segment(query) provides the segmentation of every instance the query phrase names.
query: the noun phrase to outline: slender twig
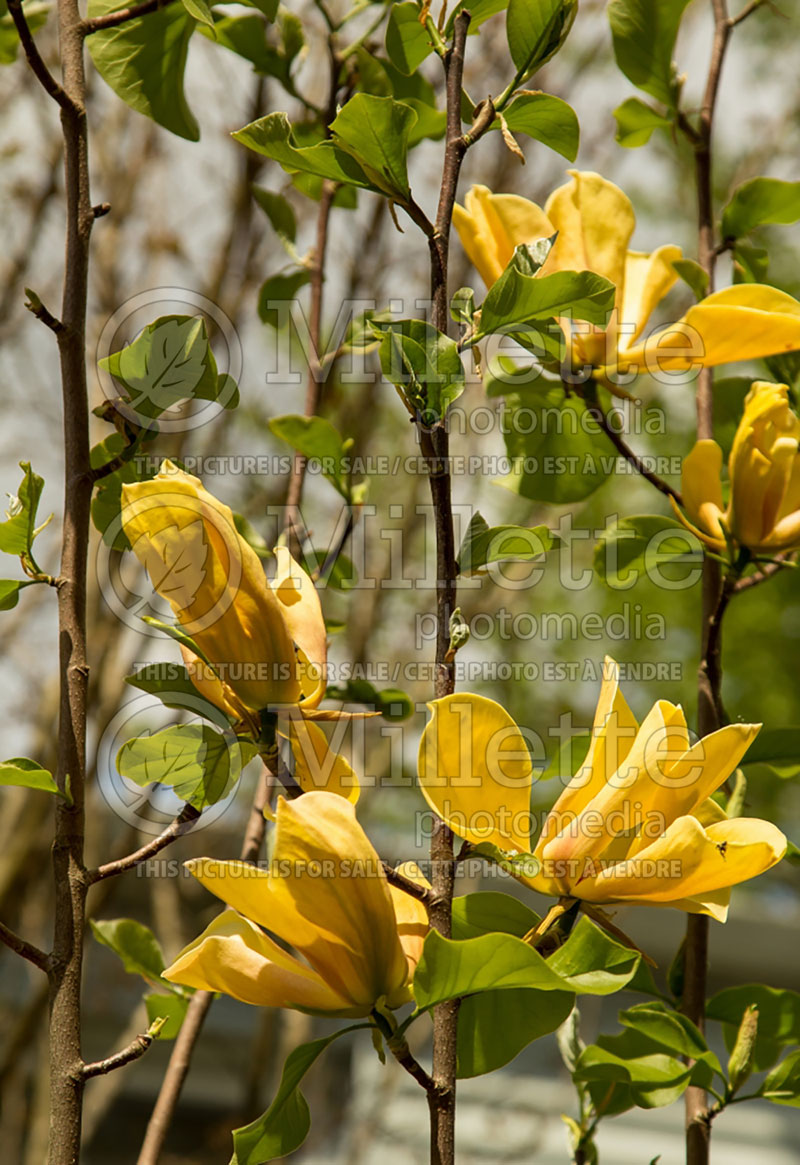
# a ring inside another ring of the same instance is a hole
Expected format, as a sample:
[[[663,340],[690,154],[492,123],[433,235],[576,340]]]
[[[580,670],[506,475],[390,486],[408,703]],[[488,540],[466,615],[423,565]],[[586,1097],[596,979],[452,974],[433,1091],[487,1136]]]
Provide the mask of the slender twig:
[[[84,37],[103,30],[114,28],[133,20],[146,16],[167,6],[173,0],[144,0],[140,4],[112,11],[96,17],[88,19],[82,22],[80,32]]]
[[[214,998],[213,992],[197,990],[193,995],[171,1053],[170,1058],[139,1154],[137,1165],[157,1165],[166,1137],[177,1107],[201,1030]],[[253,801],[240,852],[240,860],[253,863],[258,861],[266,827],[264,812],[273,792],[273,779],[265,767],[260,777]]]
[[[10,949],[46,973],[50,968],[50,958],[45,952],[21,937],[0,921],[0,941]]]
[[[730,17],[728,23],[730,28],[734,28],[745,20],[759,8],[763,6],[764,0],[750,0],[736,16]]]
[[[738,594],[751,589],[765,582],[785,568],[792,564],[788,561],[774,562],[766,565],[754,574],[737,580],[733,588],[733,593]]]
[[[428,1094],[429,1100],[435,1099],[436,1085],[432,1078],[413,1056],[407,1043],[403,1037],[393,1037],[386,1040],[387,1046],[396,1060],[417,1082]]]
[[[596,398],[596,388],[586,385],[581,396],[587,407],[587,412],[621,455],[635,470],[642,477],[655,487],[658,491],[675,501],[677,505],[682,506],[683,502],[681,493],[665,481],[656,473],[648,469],[644,462],[627,444],[622,436],[610,424],[609,419]]]
[[[403,891],[422,903],[430,910],[435,904],[435,893],[426,886],[418,884],[395,869],[388,862],[382,862],[382,868],[387,880],[390,884]]]
[[[104,864],[86,873],[87,883],[92,884],[132,869],[160,852],[174,841],[192,828],[200,816],[200,812],[188,803],[164,831],[154,839],[137,850],[121,858]]]
[[[46,307],[35,293],[29,289],[25,289],[28,297],[25,306],[31,313],[57,335],[63,330],[63,323]]]
[[[138,1059],[148,1050],[152,1043],[154,1037],[149,1032],[137,1035],[126,1048],[100,1061],[84,1064],[81,1070],[81,1076],[86,1080],[98,1076],[105,1075]]]
[[[24,52],[30,68],[47,93],[66,111],[73,113],[79,111],[74,99],[61,84],[59,84],[50,72],[40,54],[32,35],[23,11],[21,0],[8,0],[7,7],[14,23]]]

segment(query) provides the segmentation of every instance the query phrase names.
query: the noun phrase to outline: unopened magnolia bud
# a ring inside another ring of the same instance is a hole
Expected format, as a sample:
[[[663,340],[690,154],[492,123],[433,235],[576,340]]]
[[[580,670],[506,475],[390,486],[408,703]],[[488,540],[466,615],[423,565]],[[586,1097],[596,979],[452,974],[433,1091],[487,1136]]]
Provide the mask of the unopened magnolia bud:
[[[734,1047],[728,1063],[728,1079],[731,1096],[744,1084],[752,1072],[754,1052],[758,1025],[758,1008],[755,1004],[749,1006],[745,1011],[742,1018]]]

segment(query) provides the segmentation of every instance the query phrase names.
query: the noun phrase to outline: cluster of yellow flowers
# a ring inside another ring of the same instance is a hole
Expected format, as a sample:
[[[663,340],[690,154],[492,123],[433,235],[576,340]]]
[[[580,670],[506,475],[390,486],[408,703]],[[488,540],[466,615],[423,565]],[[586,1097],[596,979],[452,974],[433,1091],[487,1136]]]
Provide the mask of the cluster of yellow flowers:
[[[259,558],[237,530],[232,513],[189,474],[166,461],[154,479],[124,486],[124,530],[158,593],[168,601],[187,639],[181,648],[188,673],[197,690],[256,740],[267,710],[291,744],[302,798],[278,801],[270,870],[204,858],[188,863],[191,872],[229,907],[175,960],[165,975],[175,982],[230,994],[240,1000],[342,1016],[366,1016],[376,1007],[398,1007],[411,1000],[411,983],[428,925],[424,904],[388,883],[381,861],[355,817],[358,782],[346,759],[331,753],[326,791],[315,790],[311,772],[330,756],[327,739],[316,721],[341,716],[318,709],[326,688],[326,631],[316,588],[285,547],[277,548],[275,577],[268,582]],[[431,808],[465,841],[499,857],[519,880],[537,891],[590,904],[647,903],[725,919],[731,887],[765,871],[782,858],[787,841],[776,827],[762,820],[729,817],[712,796],[732,774],[758,731],[758,725],[731,724],[692,745],[681,707],[659,700],[640,726],[619,690],[617,665],[607,659],[588,755],[549,813],[534,845],[531,836],[532,765],[521,731],[500,704],[477,694],[461,693],[433,702],[419,752],[419,784]],[[663,369],[716,364],[800,347],[800,304],[773,288],[747,283],[715,293],[688,311],[677,323],[643,339],[648,317],[675,282],[679,248],[665,245],[649,255],[628,250],[635,217],[625,194],[596,174],[576,173],[540,208],[525,199],[473,187],[454,220],[465,247],[488,286],[499,278],[519,244],[557,235],[542,271],[591,270],[615,282],[617,302],[608,328],[580,334],[564,322],[572,362],[590,365],[601,382],[633,366],[646,367],[654,351]],[[747,399],[729,462],[730,500],[725,507],[720,479],[722,452],[713,441],[700,441],[685,461],[683,487],[687,521],[715,551],[733,542],[758,554],[800,547],[800,421],[790,410],[787,386],[756,383]],[[405,878],[425,882],[414,864],[401,868]]]

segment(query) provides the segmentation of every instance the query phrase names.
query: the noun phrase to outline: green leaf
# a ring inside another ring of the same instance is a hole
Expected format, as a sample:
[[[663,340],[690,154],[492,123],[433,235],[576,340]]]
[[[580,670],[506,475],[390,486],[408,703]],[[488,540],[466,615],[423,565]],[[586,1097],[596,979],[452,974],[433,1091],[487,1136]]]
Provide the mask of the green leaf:
[[[638,1032],[660,1047],[674,1054],[705,1062],[712,1071],[723,1077],[718,1057],[710,1051],[703,1035],[689,1019],[660,1001],[650,1001],[619,1012],[619,1020],[621,1024]]]
[[[170,662],[163,662],[146,665],[125,678],[125,682],[135,688],[158,697],[166,707],[184,711],[188,710],[203,716],[218,725],[225,724],[225,715],[201,695],[190,679],[187,669],[181,664]]]
[[[180,0],[186,12],[196,20],[213,28],[214,24],[214,19],[210,7],[205,0]]]
[[[391,8],[386,28],[385,41],[387,54],[394,67],[402,73],[408,75],[414,74],[419,66],[434,49],[429,34],[420,20],[420,7],[412,0],[407,2],[395,3]]]
[[[618,67],[633,84],[670,108],[675,108],[679,88],[673,54],[681,19],[689,0],[611,0],[608,9],[615,57]]]
[[[326,691],[326,698],[352,703],[364,704],[381,713],[384,718],[391,721],[405,720],[415,712],[415,706],[409,695],[400,689],[390,688],[378,690],[368,680],[360,679],[349,679],[345,685],[330,685]],[[331,626],[326,621],[329,631]]]
[[[765,248],[753,247],[739,242],[732,248],[733,270],[733,277],[734,283],[766,282],[769,263],[769,253]]]
[[[596,574],[611,587],[627,589],[643,576],[651,578],[663,574],[666,563],[674,563],[679,570],[685,570],[687,565],[698,567],[702,564],[703,552],[698,539],[677,520],[659,515],[641,515],[621,519],[604,529],[595,547],[594,566]]]
[[[314,565],[319,573],[315,575],[319,580],[320,584],[330,587],[338,591],[350,591],[358,584],[358,572],[352,560],[342,553],[337,554],[335,559],[323,575],[321,569],[328,560],[328,551],[320,549],[313,549],[304,556],[305,560],[304,565],[307,570]]]
[[[266,541],[260,533],[245,516],[237,512],[233,512],[234,525],[237,532],[248,544],[262,560],[270,559],[273,555]]]
[[[444,417],[449,406],[461,395],[465,387],[465,372],[456,342],[423,320],[391,320],[386,323],[373,320],[372,329],[383,336],[379,350],[379,355],[383,374],[390,382],[401,388],[405,395],[422,413],[424,422],[429,425]]]
[[[309,146],[297,146],[293,129],[286,114],[277,111],[247,125],[232,135],[239,142],[258,153],[276,161],[289,173],[301,173],[369,189],[375,189],[362,168],[350,155],[331,141],[319,141]]]
[[[277,274],[267,279],[262,285],[259,291],[257,310],[260,318],[263,322],[278,330],[286,321],[279,308],[273,305],[296,299],[299,290],[311,281],[311,272],[304,268],[287,274]]]
[[[508,408],[504,423],[504,438],[508,455],[512,462],[511,472],[498,483],[527,498],[560,504],[584,499],[605,483],[616,467],[616,454],[607,438],[591,421],[585,404],[574,394],[567,397],[561,384],[539,378],[532,380],[530,369],[515,369],[502,359],[490,365],[486,378],[487,396],[505,395]]]
[[[689,286],[698,301],[702,300],[708,293],[709,279],[708,273],[696,261],[689,259],[673,260],[673,267],[683,281]]]
[[[295,213],[287,199],[278,193],[253,185],[252,192],[255,200],[267,216],[274,230],[284,244],[288,243],[293,244],[296,239],[297,225]]]
[[[14,609],[17,605],[19,598],[19,592],[26,587],[35,585],[35,580],[20,581],[12,580],[4,580],[0,579],[0,611],[5,611]]]
[[[541,918],[521,901],[510,894],[492,891],[480,891],[455,897],[452,906],[452,937],[458,941],[492,933],[505,933],[522,938],[541,922]]]
[[[769,224],[789,225],[800,220],[800,183],[764,177],[757,177],[742,184],[736,189],[722,212],[721,230],[724,240],[740,238],[758,227]]]
[[[0,763],[0,785],[30,788],[63,796],[50,772],[44,769],[34,761],[23,757],[15,757]]]
[[[756,764],[765,765],[781,778],[792,778],[800,773],[800,728],[792,727],[762,730],[756,738],[741,763],[748,766]]]
[[[516,261],[512,259],[502,275],[491,288],[482,306],[478,331],[469,343],[474,343],[490,334],[511,332],[535,321],[545,321],[555,316],[566,316],[602,326],[606,325],[614,305],[615,291],[614,285],[604,278],[587,271],[581,272],[561,271],[545,276],[529,276],[520,271]]]
[[[580,141],[580,131],[577,117],[570,105],[558,98],[541,92],[522,92],[502,111],[508,127],[514,133],[524,133],[552,149],[570,161],[574,161],[577,155]],[[499,127],[499,122],[495,121],[492,128]]]
[[[647,143],[655,130],[659,129],[672,130],[673,122],[644,102],[637,98],[631,97],[618,106],[613,115],[617,124],[615,139],[618,144],[626,148],[634,148],[642,146]]]
[[[101,533],[106,544],[119,551],[130,549],[130,543],[123,527],[121,518],[123,485],[148,479],[154,477],[155,469],[148,467],[147,460],[136,456],[135,451],[141,444],[136,440],[132,455],[114,472],[101,479],[91,502],[92,519],[96,529]],[[131,447],[122,434],[115,432],[91,449],[90,460],[93,469],[106,464],[122,453],[131,452]]]
[[[117,756],[117,766],[121,775],[143,787],[156,783],[172,788],[176,796],[200,811],[224,798],[237,781],[242,769],[258,750],[252,742],[241,740],[232,743],[228,736],[218,732],[206,724],[191,723],[169,727],[151,735],[132,739],[121,747]]]
[[[661,1107],[674,1102],[685,1091],[693,1070],[674,1057],[658,1053],[633,1055],[629,1046],[624,1048],[618,1043],[623,1037],[601,1037],[603,1042],[587,1047],[581,1054],[573,1079],[582,1082],[600,1082],[601,1090],[607,1090],[610,1085],[619,1083],[628,1087],[634,1103],[643,1108]],[[619,1054],[608,1045],[620,1047],[624,1054]]]
[[[451,317],[455,322],[471,326],[476,309],[474,289],[467,287],[462,287],[454,294],[450,302],[450,311]]]
[[[214,668],[206,655],[191,637],[187,635],[179,625],[166,623],[152,616],[143,616],[142,621],[154,627],[186,648],[210,667]]]
[[[401,203],[407,203],[411,195],[407,171],[408,140],[411,129],[417,119],[415,112],[407,105],[390,98],[357,93],[346,103],[329,127],[335,144],[353,157],[368,177],[374,188]]]
[[[189,1000],[187,996],[175,994],[151,993],[144,996],[144,1000],[150,1026],[158,1019],[167,1020],[156,1035],[156,1039],[167,1040],[172,1040],[176,1038],[180,1030],[188,1008]]]
[[[492,563],[507,561],[528,561],[539,557],[554,546],[555,540],[551,531],[544,525],[528,528],[511,525],[490,527],[480,513],[476,512],[470,523],[458,553],[457,568],[459,574],[465,575],[476,574]]]
[[[506,31],[509,48],[520,81],[537,70],[556,53],[563,43],[573,23],[577,9],[577,0],[510,0],[507,11]]]
[[[38,534],[50,520],[49,517],[40,527],[36,528],[36,518],[40,499],[44,484],[44,479],[32,471],[30,462],[19,462],[24,474],[17,496],[11,497],[7,513],[7,520],[0,523],[0,550],[16,556],[29,555],[33,541]]]
[[[639,954],[616,943],[585,917],[575,927],[564,945],[546,960],[531,946],[513,935],[493,933],[461,941],[445,940],[435,930],[428,933],[414,979],[414,993],[418,1008],[427,1009],[447,999],[467,996],[485,991],[524,988],[605,995],[620,989],[633,977],[640,958]]]
[[[323,474],[346,500],[350,500],[350,485],[347,464],[347,456],[350,445],[330,422],[322,417],[295,415],[286,415],[269,420],[269,428],[276,436],[287,443],[306,458],[315,461]]]
[[[475,35],[480,25],[492,16],[507,9],[509,0],[459,0],[459,2],[451,12],[445,27],[445,34],[448,39],[452,36],[455,19],[459,12],[465,9],[469,10],[471,17],[469,28],[469,35]]]
[[[800,1108],[800,1049],[789,1055],[768,1074],[760,1089],[760,1095],[774,1103],[792,1106]]]
[[[775,989],[762,984],[750,984],[725,989],[717,994],[706,1004],[706,1018],[722,1022],[726,1046],[732,1050],[745,1010],[754,1003],[758,1008],[758,1027],[754,1058],[754,1071],[761,1071],[771,1066],[778,1058],[782,1046],[800,1044],[800,993],[786,989]]]
[[[310,1128],[310,1115],[307,1103],[299,1089],[301,1080],[323,1051],[340,1036],[367,1026],[360,1024],[350,1026],[324,1038],[296,1047],[286,1059],[278,1092],[268,1110],[252,1123],[233,1131],[234,1152],[230,1165],[260,1165],[294,1152],[304,1141]]]
[[[0,0],[0,65],[13,64],[17,59],[20,42],[16,27],[8,12],[5,0]],[[31,33],[36,33],[46,22],[50,7],[49,3],[23,2],[23,8],[27,24]]]
[[[160,317],[145,327],[132,343],[100,360],[100,366],[108,371],[126,392],[131,408],[140,416],[153,419],[182,400],[218,401],[227,410],[238,405],[238,391],[232,377],[219,374],[204,322],[200,316],[176,315]]]
[[[531,1042],[556,1030],[571,1012],[575,998],[572,993],[557,991],[546,992],[523,989],[488,991],[465,998],[460,1005],[457,1036],[457,1077],[462,1078],[475,1077],[495,1070],[508,1063]]]
[[[183,84],[189,42],[197,23],[181,4],[172,4],[140,18],[128,21],[117,27],[96,32],[87,38],[89,51],[96,69],[117,95],[133,109],[149,117],[174,134],[192,141],[200,139],[199,127],[186,101]],[[118,0],[90,0],[87,14],[90,20],[126,6]]]
[[[112,920],[89,920],[96,940],[110,949],[121,959],[126,972],[139,975],[149,983],[166,983],[161,977],[165,967],[165,962],[160,945],[152,931],[146,926],[132,919],[124,918]]]

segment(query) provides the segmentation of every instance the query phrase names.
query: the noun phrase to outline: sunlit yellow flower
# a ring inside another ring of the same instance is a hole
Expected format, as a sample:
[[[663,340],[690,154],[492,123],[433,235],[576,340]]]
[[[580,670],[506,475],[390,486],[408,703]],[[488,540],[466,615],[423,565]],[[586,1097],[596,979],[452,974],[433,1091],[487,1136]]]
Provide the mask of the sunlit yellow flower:
[[[388,884],[378,855],[356,820],[354,808],[342,798],[327,792],[311,792],[293,801],[278,800],[275,847],[269,872],[240,862],[195,859],[186,866],[209,890],[232,908],[224,912],[182,952],[164,974],[170,981],[201,989],[223,992],[249,1004],[285,1007],[345,1017],[362,1017],[383,1004],[395,1009],[412,1000],[410,985],[428,927],[426,908],[410,895]],[[401,871],[421,883],[425,879],[411,863]],[[298,953],[292,955],[272,939],[267,930]]]
[[[593,172],[570,171],[571,180],[553,192],[543,208],[517,195],[494,194],[484,186],[474,186],[467,194],[464,207],[456,206],[453,221],[466,251],[489,288],[500,277],[518,245],[559,234],[540,274],[544,276],[563,270],[588,270],[604,277],[616,285],[615,309],[606,329],[564,322],[570,364],[575,368],[592,367],[597,378],[611,385],[619,372],[673,372],[756,358],[800,348],[800,304],[790,296],[766,285],[742,284],[716,292],[688,310],[679,321],[643,338],[644,328],[656,307],[678,279],[673,263],[682,257],[679,246],[663,245],[650,254],[628,250],[636,222],[631,200],[615,185]]]
[[[758,725],[731,724],[691,745],[682,709],[666,701],[658,701],[640,726],[619,691],[617,665],[607,660],[587,758],[548,814],[533,854],[539,869],[530,875],[522,863],[509,867],[516,877],[540,892],[592,903],[623,903],[671,906],[725,920],[731,887],[763,872],[779,861],[787,848],[784,836],[772,823],[756,819],[730,818],[710,797],[734,771],[759,729]],[[498,738],[517,743],[520,734],[504,709],[482,697],[464,694],[433,702],[434,718],[425,730],[421,747],[420,782],[427,801],[459,836],[478,845],[489,840],[508,853],[524,855],[529,849],[531,768],[520,761],[514,782],[507,768],[498,780]],[[454,715],[455,700],[461,704],[461,715]],[[486,822],[499,823],[493,832]]]
[[[800,547],[800,420],[790,407],[787,385],[756,381],[746,397],[744,411],[735,436],[729,460],[730,495],[728,505],[724,506],[720,478],[723,456],[719,445],[713,440],[698,441],[683,463],[682,490],[685,509],[695,532],[716,550],[723,550],[726,544],[725,531],[740,545],[755,553],[772,554]]]
[[[325,691],[326,631],[316,588],[285,547],[276,549],[277,571],[274,580],[268,582],[258,556],[237,531],[231,510],[206,490],[200,480],[164,460],[155,479],[123,485],[123,526],[137,557],[146,568],[155,590],[169,603],[183,630],[191,637],[206,658],[207,664],[185,648],[182,653],[193,683],[204,696],[227,713],[241,718],[272,705],[297,705],[315,709]]]

